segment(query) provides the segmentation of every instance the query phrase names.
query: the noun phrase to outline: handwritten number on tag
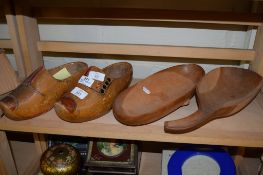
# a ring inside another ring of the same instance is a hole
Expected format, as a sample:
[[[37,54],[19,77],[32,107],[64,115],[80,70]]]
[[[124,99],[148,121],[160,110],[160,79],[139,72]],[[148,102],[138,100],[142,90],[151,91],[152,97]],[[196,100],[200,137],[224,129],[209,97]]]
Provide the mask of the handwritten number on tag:
[[[91,71],[90,70],[88,77],[88,78],[100,81],[104,81],[105,78],[105,74],[99,72]]]
[[[86,86],[91,87],[94,82],[94,80],[89,78],[90,77],[84,76],[82,76],[79,81],[78,83],[82,84]]]
[[[78,87],[75,87],[71,92],[71,93],[81,99],[83,99],[89,94],[87,92]]]

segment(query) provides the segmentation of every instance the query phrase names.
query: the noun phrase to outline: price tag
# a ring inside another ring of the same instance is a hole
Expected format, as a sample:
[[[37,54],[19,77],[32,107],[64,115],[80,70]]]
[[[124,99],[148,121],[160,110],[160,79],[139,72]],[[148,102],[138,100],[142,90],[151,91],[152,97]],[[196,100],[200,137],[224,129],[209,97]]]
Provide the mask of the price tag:
[[[147,87],[143,86],[143,90],[146,94],[150,94],[151,92]]]
[[[89,94],[87,92],[78,87],[75,87],[71,92],[71,93],[81,99],[83,99]]]
[[[105,74],[99,72],[91,71],[90,70],[88,77],[88,78],[96,80],[103,82],[105,77]]]
[[[94,80],[89,78],[88,76],[84,76],[84,75],[79,79],[78,83],[82,84],[88,87],[91,87],[94,82]]]

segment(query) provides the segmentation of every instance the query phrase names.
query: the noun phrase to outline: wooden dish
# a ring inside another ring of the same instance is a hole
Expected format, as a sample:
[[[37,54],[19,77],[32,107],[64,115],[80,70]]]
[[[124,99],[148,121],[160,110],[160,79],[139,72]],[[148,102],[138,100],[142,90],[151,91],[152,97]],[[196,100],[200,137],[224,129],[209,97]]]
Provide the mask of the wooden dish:
[[[168,68],[151,75],[145,79],[138,82],[138,83],[123,91],[116,99],[113,106],[113,112],[116,119],[122,123],[128,125],[142,125],[150,123],[160,119],[178,108],[187,104],[194,94],[197,83],[199,82],[204,75],[204,70],[200,66],[193,64],[186,64],[182,65],[179,65]]]
[[[178,120],[170,121],[166,121],[164,128],[165,132],[174,133],[183,133],[187,132],[192,131],[204,125],[210,121],[219,118],[227,117],[233,115],[241,110],[250,103],[260,90],[263,84],[263,80],[261,76],[256,73],[246,69],[231,67],[222,67],[213,70],[210,72],[198,83],[196,91],[197,100],[199,109],[195,112],[187,117]]]

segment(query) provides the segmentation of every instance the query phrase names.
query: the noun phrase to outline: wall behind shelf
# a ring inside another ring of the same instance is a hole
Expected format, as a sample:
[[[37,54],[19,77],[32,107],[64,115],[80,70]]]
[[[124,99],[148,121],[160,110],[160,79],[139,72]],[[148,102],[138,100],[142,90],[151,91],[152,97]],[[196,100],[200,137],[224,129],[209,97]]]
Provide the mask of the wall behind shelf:
[[[255,30],[249,30],[247,31],[245,27],[241,28],[234,27],[230,28],[213,29],[208,26],[211,29],[195,28],[191,28],[173,23],[174,28],[154,27],[118,26],[83,25],[62,25],[40,24],[39,27],[41,39],[46,40],[58,40],[77,41],[98,42],[148,44],[167,44],[183,46],[193,46],[200,47],[205,46],[226,48],[252,48],[255,35]],[[30,4],[49,6],[51,5],[58,6],[62,5],[69,6],[109,7],[144,8],[188,10],[221,11],[244,12],[263,12],[263,2],[260,0],[198,0],[143,0],[92,0],[88,1],[80,0],[70,0],[66,1],[58,0],[29,0]],[[143,78],[157,71],[173,65],[182,63],[193,62],[200,64],[204,62],[199,60],[185,59],[178,59],[172,62],[168,59],[162,58],[123,57],[81,54],[45,54],[44,58],[45,64],[48,68],[68,62],[78,60],[84,61],[91,65],[102,67],[117,61],[128,60],[133,64],[135,70],[134,75],[135,78]],[[201,64],[207,72],[216,67],[224,65],[231,65],[247,67],[247,64],[239,65],[239,62],[210,61],[206,61],[207,64]],[[0,23],[0,38],[9,38],[7,26]],[[7,54],[15,68],[16,67],[13,54]]]
[[[173,45],[182,46],[212,47],[229,48],[248,48],[250,41],[255,38],[251,37],[249,32],[242,30],[236,31],[231,28],[229,29],[217,29],[183,28],[150,27],[122,26],[111,26],[89,25],[49,25],[43,24],[39,26],[41,40],[51,40],[62,41],[62,40],[71,41],[109,43],[118,43],[141,44]],[[192,62],[193,60],[184,59],[179,62],[175,61],[176,62],[163,61],[163,58],[153,58],[154,61],[149,62],[136,60],[130,61],[133,59],[146,59],[143,57],[139,57],[133,56],[132,58],[128,57],[129,61],[133,64],[135,70],[134,75],[135,78],[143,78],[157,71],[173,65],[176,63],[188,62]],[[110,57],[99,55],[99,57],[104,59],[85,59],[86,62],[91,65],[95,65],[101,67],[111,64],[116,61],[114,56],[110,56],[114,59],[107,59]],[[61,64],[65,62],[73,61],[75,60],[68,57],[55,57],[49,56],[45,58],[45,65],[49,67],[57,64]],[[223,62],[211,61],[210,64],[202,64],[206,71],[208,71],[222,64],[236,64],[236,62]],[[89,58],[89,55],[81,54],[79,58]],[[78,59],[82,61],[84,59]]]
[[[232,27],[230,28],[206,29],[198,27],[186,28],[181,26],[173,28],[169,27],[148,27],[126,26],[112,26],[90,25],[70,25],[60,24],[56,25],[52,24],[39,24],[40,37],[42,40],[69,41],[89,42],[110,43],[150,44],[163,45],[207,47],[234,48],[252,48],[255,35],[255,30],[246,30],[243,28]],[[202,65],[205,70],[208,71],[216,67],[224,65],[231,65],[243,67],[247,67],[246,63],[239,65],[239,62],[233,61],[209,61],[204,64],[200,60],[184,59],[178,59],[174,61],[170,61],[166,58],[150,58],[131,56],[133,57],[108,56],[104,55],[74,54],[65,55],[61,54],[43,54],[45,55],[44,59],[45,65],[48,68],[63,64],[63,63],[78,60],[87,62],[89,65],[93,65],[103,67],[118,61],[127,60],[134,66],[134,78],[143,78],[159,70],[178,64],[190,62],[195,62]],[[7,25],[3,24],[0,24],[0,38],[9,38]],[[15,62],[12,54],[7,54],[15,68]],[[146,61],[150,59],[152,61]]]

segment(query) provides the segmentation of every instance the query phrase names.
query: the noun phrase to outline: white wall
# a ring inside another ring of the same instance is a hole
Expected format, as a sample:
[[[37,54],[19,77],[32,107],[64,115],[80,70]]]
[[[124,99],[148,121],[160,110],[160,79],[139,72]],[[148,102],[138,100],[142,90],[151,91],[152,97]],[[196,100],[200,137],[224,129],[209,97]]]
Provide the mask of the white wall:
[[[145,27],[123,26],[110,26],[88,25],[39,25],[41,40],[72,41],[89,42],[112,43],[119,43],[142,44],[171,45],[189,46],[212,47],[219,47],[244,48],[245,36],[246,32],[221,30],[190,29],[188,28],[175,28],[153,27]]]
[[[8,31],[8,26],[5,24],[0,24],[0,38],[2,39],[6,39],[10,38]]]
[[[251,32],[242,31],[206,29],[175,28],[153,27],[118,26],[81,25],[53,25],[41,24],[39,27],[41,40],[72,41],[90,42],[111,43],[122,43],[145,44],[170,45],[183,46],[210,47],[233,48],[245,48],[252,47],[254,36],[250,37]],[[127,60],[134,66],[134,78],[143,78],[159,70],[178,64],[183,64],[181,63],[163,61],[160,59],[157,61],[153,60],[149,61],[141,61],[137,60],[135,61]],[[116,60],[103,57],[103,59],[94,59],[90,58],[84,54],[83,58],[85,59],[69,57],[57,57],[46,56],[44,57],[45,65],[48,68],[68,62],[79,60],[87,62],[89,65],[93,65],[101,67],[108,65],[121,60]],[[214,68],[225,64],[229,64],[229,62],[210,62],[212,64],[201,64],[207,72],[208,71]],[[0,25],[0,38],[8,38],[8,31],[6,25]],[[189,61],[184,58],[185,63]],[[15,64],[13,60],[11,64]],[[243,67],[247,65],[239,65]],[[11,55],[10,58],[12,60]]]

